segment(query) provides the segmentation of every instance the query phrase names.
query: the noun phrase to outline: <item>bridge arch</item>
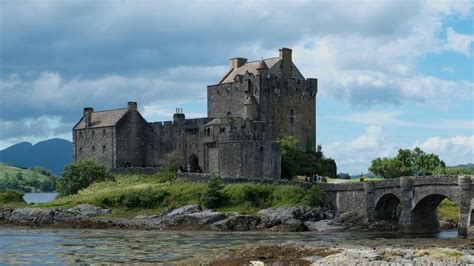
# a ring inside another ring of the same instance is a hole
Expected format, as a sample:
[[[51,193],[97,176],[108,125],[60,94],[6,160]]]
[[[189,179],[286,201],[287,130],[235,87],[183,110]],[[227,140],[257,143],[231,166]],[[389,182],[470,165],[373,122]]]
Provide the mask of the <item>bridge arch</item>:
[[[381,195],[375,202],[375,219],[392,220],[396,220],[400,217],[401,211],[401,201],[399,197],[393,193],[388,193]]]
[[[458,207],[462,207],[461,206],[459,199],[456,195],[449,195],[450,193],[433,192],[418,197],[417,196],[411,211],[412,223],[417,229],[420,232],[434,232],[438,231],[439,227],[439,220],[436,211],[437,208],[444,199],[449,199],[455,203]]]

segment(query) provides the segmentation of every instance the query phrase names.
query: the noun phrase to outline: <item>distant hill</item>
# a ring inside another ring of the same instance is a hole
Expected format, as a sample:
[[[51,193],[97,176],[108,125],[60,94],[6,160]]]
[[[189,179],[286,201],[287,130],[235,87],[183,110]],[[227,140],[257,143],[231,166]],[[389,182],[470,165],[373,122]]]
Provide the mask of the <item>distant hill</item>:
[[[459,168],[470,169],[474,169],[474,164],[472,163],[467,163],[469,164],[464,164],[453,166],[448,166],[448,168]]]
[[[39,142],[34,145],[28,142],[22,142],[11,146],[5,149],[0,151],[0,162],[21,167],[41,166],[52,171],[55,175],[59,175],[63,170],[64,165],[72,162],[72,142],[62,139],[55,138]]]
[[[52,176],[51,172],[40,167],[32,167],[28,169],[24,169],[0,163],[0,191],[7,189],[10,189],[25,192],[49,192],[54,191],[56,183],[56,177]]]

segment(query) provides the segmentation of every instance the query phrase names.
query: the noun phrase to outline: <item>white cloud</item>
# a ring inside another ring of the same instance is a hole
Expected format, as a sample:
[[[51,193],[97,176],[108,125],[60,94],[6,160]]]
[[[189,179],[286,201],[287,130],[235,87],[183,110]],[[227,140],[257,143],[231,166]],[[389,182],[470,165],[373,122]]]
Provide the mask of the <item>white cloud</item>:
[[[443,138],[441,137],[432,137],[422,141],[417,141],[411,144],[404,145],[399,143],[395,144],[391,137],[387,136],[386,132],[382,127],[374,126],[368,126],[363,134],[347,141],[341,141],[325,144],[323,144],[323,152],[328,156],[336,160],[338,168],[338,172],[347,172],[353,174],[358,174],[367,172],[372,160],[378,157],[394,157],[400,148],[412,148],[419,147],[426,152],[438,154],[440,159],[444,160],[447,165],[456,165],[474,162],[474,135],[468,136],[456,136]]]
[[[445,49],[458,52],[468,56],[471,54],[471,45],[474,41],[474,35],[470,35],[460,34],[453,30],[450,26],[447,30],[447,41],[445,45]]]
[[[455,71],[455,69],[451,66],[444,66],[443,68],[442,66],[442,71],[446,72],[447,73],[454,73]]]
[[[438,154],[442,160],[444,160],[447,165],[454,165],[470,163],[474,163],[474,135],[469,136],[457,136],[445,138],[437,137],[428,138],[428,139],[420,143],[415,143],[414,146],[418,146],[426,152]]]

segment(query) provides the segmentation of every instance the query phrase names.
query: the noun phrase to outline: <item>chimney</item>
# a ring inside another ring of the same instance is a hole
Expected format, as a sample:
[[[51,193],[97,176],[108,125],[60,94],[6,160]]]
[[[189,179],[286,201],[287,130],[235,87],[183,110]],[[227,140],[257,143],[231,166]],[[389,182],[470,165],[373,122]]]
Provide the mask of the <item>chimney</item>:
[[[92,123],[92,116],[93,108],[91,107],[85,107],[83,110],[83,115],[85,123],[85,127],[90,127]]]
[[[282,76],[284,79],[288,79],[292,77],[292,50],[288,48],[281,48],[280,50],[279,48],[280,57],[282,60]]]
[[[128,102],[128,110],[133,111],[137,111],[137,102]]]
[[[173,116],[173,122],[176,123],[180,123],[185,122],[185,115],[183,111],[183,108],[176,108],[176,111]]]
[[[229,61],[230,67],[231,69],[236,68],[238,68],[244,65],[247,61],[247,59],[245,58],[231,58]]]

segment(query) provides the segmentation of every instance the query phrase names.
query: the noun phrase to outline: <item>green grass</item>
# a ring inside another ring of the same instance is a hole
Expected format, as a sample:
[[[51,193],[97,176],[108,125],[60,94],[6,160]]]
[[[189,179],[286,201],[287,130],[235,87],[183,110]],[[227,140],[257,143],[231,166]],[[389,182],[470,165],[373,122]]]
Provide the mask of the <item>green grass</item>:
[[[157,175],[152,176],[130,175],[118,175],[115,181],[108,181],[96,183],[74,195],[59,198],[48,203],[35,205],[42,208],[68,208],[85,203],[113,209],[111,217],[133,217],[140,214],[157,214],[166,209],[177,208],[189,204],[200,204],[201,196],[208,184],[176,181]],[[314,193],[323,193],[313,190],[305,189],[298,186],[248,183],[226,184],[223,189],[225,200],[215,209],[222,212],[237,212],[245,214],[254,213],[261,209],[271,207],[304,205],[310,202],[307,196],[310,190]]]
[[[448,199],[444,199],[440,204],[437,209],[437,212],[439,219],[450,222],[458,222],[459,220],[460,213],[460,209],[455,203]]]
[[[33,170],[20,168],[0,163],[0,189],[12,189],[19,190],[27,192],[34,191],[40,191],[45,188],[44,184],[51,182],[52,177],[43,174]],[[55,185],[48,185],[48,188],[53,186]]]

